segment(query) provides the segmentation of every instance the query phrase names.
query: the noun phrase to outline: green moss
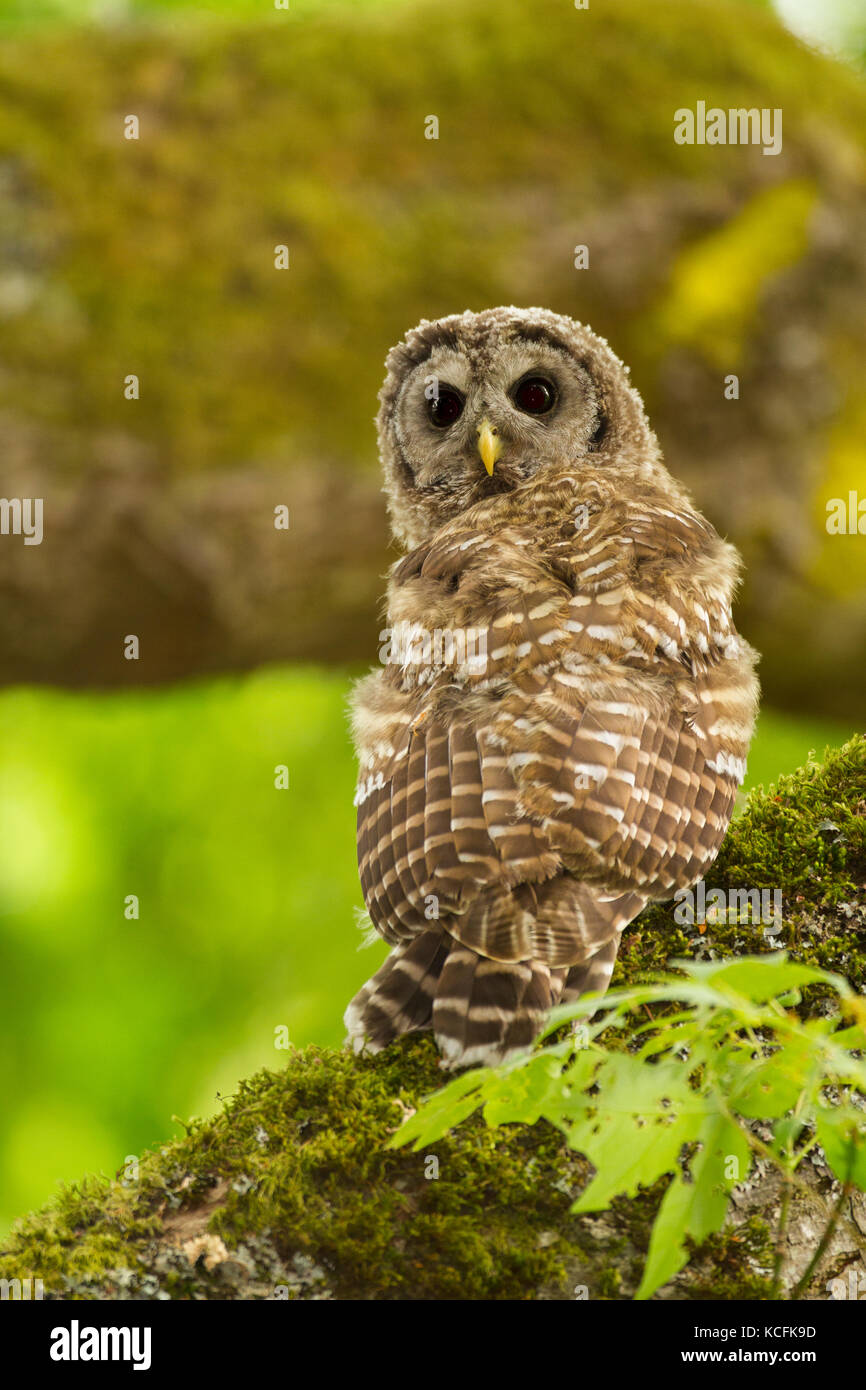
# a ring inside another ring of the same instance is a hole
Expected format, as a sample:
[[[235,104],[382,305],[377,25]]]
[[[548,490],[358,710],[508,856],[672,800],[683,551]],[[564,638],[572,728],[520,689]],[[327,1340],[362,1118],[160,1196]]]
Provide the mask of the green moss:
[[[356,1059],[347,1052],[314,1048],[295,1053],[284,1073],[261,1072],[242,1086],[217,1120],[191,1125],[187,1135],[145,1160],[134,1188],[94,1180],[65,1190],[54,1206],[19,1225],[0,1263],[0,1277],[42,1277],[50,1290],[88,1296],[116,1283],[118,1265],[132,1269],[138,1282],[156,1267],[161,1288],[179,1298],[220,1282],[184,1259],[181,1246],[201,1233],[194,1214],[216,1190],[221,1198],[208,1229],[247,1259],[253,1251],[254,1281],[290,1285],[299,1255],[323,1272],[324,1290],[342,1298],[398,1297],[411,1287],[414,1297],[469,1299],[517,1298],[562,1279],[563,1259],[579,1223],[568,1215],[569,1195],[587,1173],[583,1160],[563,1152],[558,1136],[546,1125],[497,1134],[476,1122],[426,1154],[387,1153],[382,1145],[409,1106],[440,1083],[437,1054],[430,1037],[412,1039],[376,1058]],[[182,1209],[193,1221],[178,1220],[177,1257],[166,1262],[165,1224]],[[558,1234],[549,1245],[542,1236],[548,1229]]]
[[[695,1282],[690,1296],[696,1300],[729,1301],[747,1301],[768,1299],[772,1290],[772,1273],[774,1257],[773,1236],[766,1222],[753,1215],[735,1229],[728,1229],[709,1238],[701,1248],[699,1258],[694,1268]]]
[[[855,735],[840,749],[826,751],[822,763],[813,759],[796,773],[781,777],[776,785],[751,796],[742,815],[734,822],[709,879],[758,887],[783,887],[786,897],[822,907],[836,905],[862,888],[866,874],[866,735]]]
[[[816,203],[817,186],[804,180],[792,180],[756,194],[744,208],[726,224],[684,250],[673,269],[669,288],[658,308],[655,325],[663,341],[688,344],[706,356],[720,370],[733,371],[739,364],[760,304],[774,275],[801,259],[808,247],[808,220]]]
[[[48,1296],[214,1298],[323,1297],[489,1300],[572,1296],[585,1285],[591,1298],[624,1298],[633,1294],[663,1183],[599,1217],[575,1217],[568,1209],[590,1172],[549,1125],[486,1127],[476,1115],[426,1154],[384,1148],[405,1113],[443,1080],[432,1039],[422,1036],[405,1040],[375,1057],[357,1058],[345,1051],[313,1047],[292,1053],[284,1072],[262,1071],[244,1083],[215,1120],[192,1122],[182,1137],[143,1157],[135,1183],[92,1178],[64,1189],[51,1205],[18,1224],[0,1257],[0,1278],[43,1278]],[[767,790],[756,790],[734,824],[711,876],[713,884],[784,886],[794,955],[844,970],[862,989],[866,984],[866,933],[860,913],[866,853],[866,737],[859,736]],[[762,950],[760,927],[730,923],[694,940],[672,922],[670,904],[646,912],[623,942],[618,977],[631,980],[679,955]],[[701,1248],[690,1272],[687,1297],[756,1298],[767,1296],[768,1233],[757,1219]],[[842,914],[834,930],[809,934],[806,924],[834,920],[841,904]]]

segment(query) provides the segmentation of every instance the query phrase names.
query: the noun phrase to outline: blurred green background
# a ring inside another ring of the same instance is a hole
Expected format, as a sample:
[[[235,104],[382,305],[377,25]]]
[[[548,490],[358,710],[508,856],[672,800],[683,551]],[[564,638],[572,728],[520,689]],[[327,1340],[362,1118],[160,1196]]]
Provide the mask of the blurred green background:
[[[739,625],[764,653],[765,704],[746,786],[769,781],[862,726],[865,540],[853,535],[827,545],[823,500],[864,482],[864,153],[863,30],[852,7],[786,2],[783,18],[837,57],[808,53],[766,5],[611,1],[574,54],[560,39],[571,6],[473,0],[465,5],[293,0],[286,18],[267,0],[187,4],[180,0],[0,0],[0,321],[0,439],[3,495],[46,496],[46,540],[41,548],[0,547],[0,1228],[86,1169],[111,1170],[169,1133],[169,1116],[210,1113],[243,1075],[281,1060],[274,1031],[285,1027],[293,1044],[340,1042],[344,1004],[385,953],[380,944],[358,953],[352,757],[345,707],[351,678],[374,655],[381,576],[389,561],[371,422],[385,349],[421,316],[497,302],[538,303],[588,319],[631,363],[669,458],[715,522],[744,548],[749,569]],[[670,139],[675,105],[784,104],[786,152],[778,161],[737,149],[700,164]],[[133,153],[116,138],[123,112],[141,109],[144,139]],[[580,282],[570,262],[573,244],[591,242],[595,275]],[[728,368],[742,374],[742,409],[723,403],[719,383]],[[285,240],[293,252],[289,281],[274,279],[272,245]],[[117,383],[137,369],[144,385],[133,418]],[[419,134],[429,110],[444,119],[435,151]],[[119,657],[125,632],[143,637],[140,663]],[[291,506],[292,531],[274,535],[273,505]]]

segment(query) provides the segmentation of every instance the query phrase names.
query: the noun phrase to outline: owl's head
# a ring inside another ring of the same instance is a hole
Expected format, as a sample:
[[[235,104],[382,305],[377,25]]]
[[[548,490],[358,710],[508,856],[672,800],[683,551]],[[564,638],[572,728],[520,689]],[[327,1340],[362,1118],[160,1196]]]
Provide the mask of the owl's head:
[[[509,492],[546,470],[590,465],[649,476],[661,469],[657,442],[647,420],[640,397],[628,382],[628,370],[599,336],[572,319],[538,308],[499,307],[478,313],[468,312],[418,324],[389,354],[378,419],[379,441],[394,534],[412,548],[474,503],[492,495]]]

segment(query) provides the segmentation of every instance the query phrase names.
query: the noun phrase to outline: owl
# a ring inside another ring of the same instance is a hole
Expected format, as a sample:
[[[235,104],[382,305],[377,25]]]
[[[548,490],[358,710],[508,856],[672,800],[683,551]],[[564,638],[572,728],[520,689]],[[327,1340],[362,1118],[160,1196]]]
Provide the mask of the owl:
[[[380,664],[353,691],[353,723],[360,768],[356,797],[359,870],[367,912],[392,952],[347,1007],[345,1022],[355,1050],[378,1050],[402,1034],[432,1028],[445,1068],[495,1064],[532,1045],[553,1006],[608,988],[622,931],[650,901],[669,899],[702,876],[722,845],[744,770],[757,707],[756,654],[734,628],[730,610],[740,562],[668,472],[627,368],[589,327],[546,310],[503,307],[423,322],[390,351],[377,420],[392,533],[407,553],[390,570]]]

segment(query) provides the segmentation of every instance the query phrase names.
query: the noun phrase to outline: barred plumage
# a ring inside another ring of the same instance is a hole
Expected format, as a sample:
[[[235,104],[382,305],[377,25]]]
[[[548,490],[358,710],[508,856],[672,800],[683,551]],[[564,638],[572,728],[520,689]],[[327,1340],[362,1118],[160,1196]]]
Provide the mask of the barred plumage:
[[[388,626],[409,641],[355,688],[354,721],[360,764],[357,801],[359,870],[369,916],[394,951],[348,1008],[345,1021],[356,1046],[379,1047],[405,1032],[432,1027],[447,1065],[494,1062],[533,1042],[553,1004],[609,983],[621,932],[649,900],[668,898],[703,874],[720,847],[744,770],[757,702],[754,653],[733,628],[730,607],[739,561],[667,472],[625,368],[590,330],[544,311],[502,309],[421,325],[391,354],[380,414],[380,434],[394,530],[412,549],[392,568],[388,593]],[[418,384],[434,378],[463,399],[446,449]],[[528,376],[546,383],[557,402],[539,418],[522,418],[519,388]]]

